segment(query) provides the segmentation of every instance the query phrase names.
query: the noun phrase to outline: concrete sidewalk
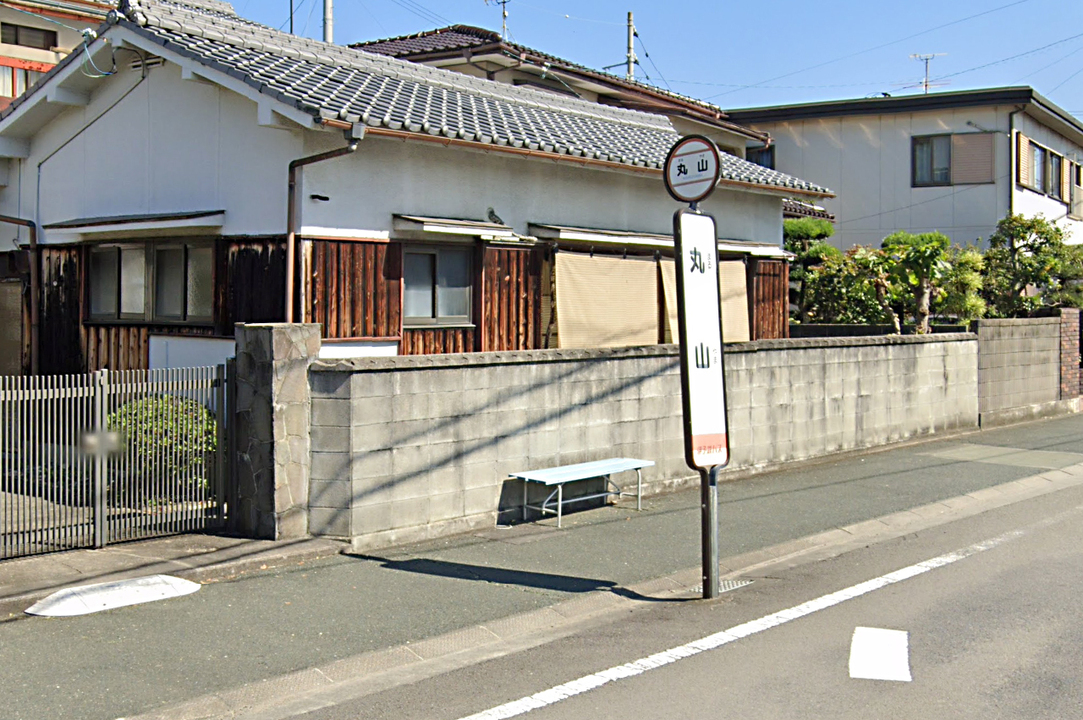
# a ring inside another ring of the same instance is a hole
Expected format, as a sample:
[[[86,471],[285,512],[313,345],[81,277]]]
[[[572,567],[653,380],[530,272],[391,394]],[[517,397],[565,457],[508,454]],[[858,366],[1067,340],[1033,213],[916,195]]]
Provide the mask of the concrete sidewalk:
[[[232,579],[242,574],[301,564],[337,554],[348,546],[343,543],[321,539],[276,542],[204,535],[183,535],[107,546],[101,549],[76,550],[2,561],[0,565],[0,622],[23,617],[23,611],[38,600],[63,588],[162,574],[169,574],[202,583]]]
[[[694,596],[698,578],[698,490],[650,497],[641,513],[626,504],[570,514],[559,532],[551,519],[362,555],[339,554],[340,544],[316,540],[284,544],[198,536],[188,536],[0,563],[0,594],[7,600],[4,617],[16,617],[34,599],[60,586],[165,572],[211,584],[192,596],[79,618],[0,622],[0,687],[16,689],[6,699],[5,718],[74,717],[111,720],[119,715],[173,718],[286,716],[286,702],[320,702],[321,692],[359,693],[540,641],[552,633],[573,632],[578,623],[643,602]],[[724,572],[736,577],[772,563],[799,562],[1034,497],[1083,486],[1083,415],[911,444],[792,467],[725,484],[720,491],[721,550]]]
[[[349,544],[320,538],[277,542],[192,534],[112,545],[104,548],[71,551],[0,561],[0,621],[20,618],[24,609],[43,597],[62,588],[167,573],[201,583],[229,580],[248,573],[277,569],[349,552]],[[866,456],[877,456],[879,463],[895,454],[937,455],[936,447],[946,446],[938,455],[945,460],[965,463],[984,456],[1001,456],[993,465],[1053,469],[1083,460],[1083,414],[987,431],[926,440],[856,452],[787,466],[750,478],[746,477],[722,484],[721,497],[724,505],[777,475],[791,491],[800,488],[802,476],[813,486],[822,469],[836,464],[863,463]],[[532,537],[552,531],[553,520],[544,521],[472,534],[467,537],[516,543],[529,542]],[[652,498],[654,509],[698,504],[697,490]],[[455,539],[442,539],[373,554],[397,557],[430,547],[445,547]],[[572,526],[591,524],[590,512],[571,514]],[[1047,453],[1043,458],[1021,455],[1020,451]],[[1007,449],[1003,452],[987,450],[987,445],[1001,445]],[[1058,429],[1050,434],[1042,429]]]

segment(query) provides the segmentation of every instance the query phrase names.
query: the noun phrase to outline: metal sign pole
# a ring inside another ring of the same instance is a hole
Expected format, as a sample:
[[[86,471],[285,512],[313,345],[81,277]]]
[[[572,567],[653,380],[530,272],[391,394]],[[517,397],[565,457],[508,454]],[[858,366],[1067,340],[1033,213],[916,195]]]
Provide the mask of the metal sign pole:
[[[720,592],[719,573],[719,545],[717,509],[718,505],[718,491],[717,480],[719,467],[715,466],[708,470],[701,470],[701,534],[702,556],[702,598],[707,599],[717,598]]]

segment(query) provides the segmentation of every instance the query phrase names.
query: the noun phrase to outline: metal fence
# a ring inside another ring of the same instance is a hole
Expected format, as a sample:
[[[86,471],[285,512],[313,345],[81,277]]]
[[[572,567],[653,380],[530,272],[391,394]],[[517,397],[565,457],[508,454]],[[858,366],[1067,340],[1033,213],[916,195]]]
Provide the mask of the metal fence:
[[[219,366],[176,369],[114,372],[102,371],[88,375],[21,377],[0,377],[0,559],[215,528],[225,522],[226,436],[226,369]]]

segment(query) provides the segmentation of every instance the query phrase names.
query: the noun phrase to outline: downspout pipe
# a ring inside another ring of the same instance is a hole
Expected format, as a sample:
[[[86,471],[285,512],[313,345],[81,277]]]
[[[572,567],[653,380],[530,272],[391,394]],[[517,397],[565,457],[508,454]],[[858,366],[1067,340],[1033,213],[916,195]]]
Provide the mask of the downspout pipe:
[[[31,220],[10,216],[0,215],[0,221],[29,228],[29,263],[30,285],[30,369],[32,375],[39,375],[39,366],[40,296],[40,263],[38,241],[38,231],[37,224]]]
[[[296,196],[297,174],[298,169],[308,165],[340,157],[355,152],[359,142],[364,136],[364,125],[352,124],[344,133],[348,144],[344,147],[293,160],[289,163],[288,174],[287,223],[285,289],[285,322],[290,323],[294,322],[294,297],[295,293],[294,280],[297,265],[295,248],[297,229]]]
[[[1008,188],[1009,194],[1008,201],[1008,216],[1014,215],[1014,202],[1015,186],[1018,176],[1018,165],[1023,159],[1018,157],[1018,143],[1016,142],[1015,127],[1015,116],[1019,113],[1025,111],[1025,106],[1017,106],[1017,108],[1009,113],[1009,160],[1010,176],[1008,179]]]

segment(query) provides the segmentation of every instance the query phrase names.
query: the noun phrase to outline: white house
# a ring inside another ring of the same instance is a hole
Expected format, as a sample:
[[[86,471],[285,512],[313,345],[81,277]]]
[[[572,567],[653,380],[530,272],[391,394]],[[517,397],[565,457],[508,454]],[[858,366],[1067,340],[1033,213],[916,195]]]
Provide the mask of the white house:
[[[678,133],[669,117],[615,108],[292,36],[242,19],[218,0],[122,2],[86,49],[75,51],[0,116],[0,211],[20,249],[0,265],[22,268],[27,301],[23,365],[46,373],[146,367],[165,341],[194,337],[210,358],[214,338],[228,338],[235,322],[296,320],[321,323],[329,353],[410,353],[541,348],[593,337],[601,344],[655,343],[665,338],[667,271],[674,203],[663,190],[660,167]],[[796,195],[818,201],[831,193],[824,187],[725,154],[720,186],[703,208],[717,218],[721,247],[735,263],[780,258],[783,198]],[[597,289],[589,302],[563,306],[556,299],[577,297],[572,280]]]
[[[792,173],[835,189],[839,196],[822,204],[837,217],[833,243],[843,248],[857,244],[875,245],[897,229],[911,232],[942,231],[958,244],[977,243],[991,235],[997,221],[1008,214],[1042,215],[1064,227],[1069,242],[1083,244],[1083,123],[1027,86],[800,104],[727,111],[730,118],[771,134],[774,144],[749,151],[749,158],[783,172]]]

